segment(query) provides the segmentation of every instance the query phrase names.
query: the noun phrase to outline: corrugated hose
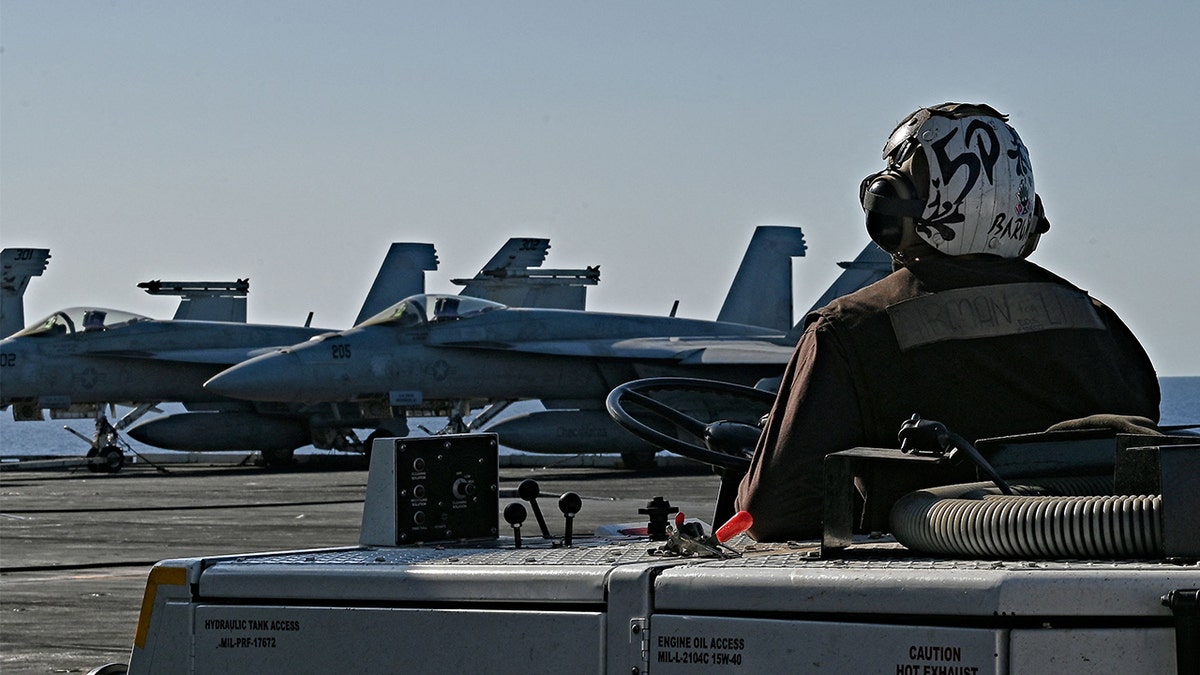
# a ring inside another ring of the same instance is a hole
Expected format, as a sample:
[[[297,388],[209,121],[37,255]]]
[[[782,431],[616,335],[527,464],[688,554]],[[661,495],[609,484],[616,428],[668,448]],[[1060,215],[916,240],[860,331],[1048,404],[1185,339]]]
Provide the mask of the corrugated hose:
[[[1014,558],[1162,558],[1160,496],[1114,496],[1112,477],[1034,479],[1010,483],[1014,494],[1005,495],[991,482],[944,486],[916,491],[899,499],[890,513],[891,529],[897,540],[910,549],[933,554]]]

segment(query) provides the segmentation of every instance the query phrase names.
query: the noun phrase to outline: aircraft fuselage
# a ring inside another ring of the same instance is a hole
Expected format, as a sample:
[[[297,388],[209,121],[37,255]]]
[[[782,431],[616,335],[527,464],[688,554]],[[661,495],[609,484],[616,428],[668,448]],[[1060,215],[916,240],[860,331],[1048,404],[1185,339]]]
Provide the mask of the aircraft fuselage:
[[[378,324],[330,334],[247,361],[219,375],[206,387],[219,393],[251,400],[297,402],[358,400],[386,396],[393,405],[418,404],[423,400],[459,398],[601,400],[614,386],[633,379],[659,375],[702,376],[752,384],[763,376],[778,374],[786,359],[772,363],[712,365],[687,361],[688,340],[710,341],[760,339],[764,342],[781,337],[773,330],[740,325],[677,318],[506,308],[455,321],[406,327]]]
[[[198,321],[159,321],[146,319],[107,329],[67,332],[50,331],[10,337],[0,342],[0,404],[31,403],[48,409],[77,404],[174,401],[186,403],[221,399],[202,388],[203,382],[220,370],[273,346],[289,344],[323,332],[318,329],[278,326],[254,326],[233,323]]]

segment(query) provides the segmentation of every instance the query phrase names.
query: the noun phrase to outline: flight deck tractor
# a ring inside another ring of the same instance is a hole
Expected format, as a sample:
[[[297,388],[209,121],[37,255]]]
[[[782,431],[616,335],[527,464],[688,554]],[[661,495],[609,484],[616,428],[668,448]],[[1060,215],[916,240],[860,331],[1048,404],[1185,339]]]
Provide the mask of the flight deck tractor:
[[[452,672],[661,674],[686,673],[860,673],[968,675],[1011,673],[1200,673],[1200,489],[1200,437],[1121,434],[1105,429],[1047,433],[969,443],[936,422],[915,417],[902,427],[904,449],[855,448],[826,459],[824,535],[818,540],[761,544],[743,533],[754,514],[731,513],[718,496],[712,524],[680,515],[669,495],[650,495],[629,521],[592,532],[573,532],[573,519],[587,503],[576,494],[547,495],[531,480],[520,485],[513,500],[501,499],[495,434],[472,434],[375,440],[358,547],[162,560],[149,575],[128,673]],[[734,451],[696,444],[745,461],[746,423],[730,431],[725,420],[705,425],[708,439],[733,439]],[[637,398],[615,392],[617,408],[636,420],[648,419]],[[738,463],[719,460],[725,477],[734,482]],[[854,495],[871,495],[865,507]]]

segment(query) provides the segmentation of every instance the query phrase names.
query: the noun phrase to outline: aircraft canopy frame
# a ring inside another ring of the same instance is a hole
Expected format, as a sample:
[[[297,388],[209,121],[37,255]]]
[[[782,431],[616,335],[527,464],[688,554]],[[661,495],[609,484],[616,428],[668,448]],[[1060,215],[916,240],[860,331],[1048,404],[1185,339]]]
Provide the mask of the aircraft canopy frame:
[[[500,309],[506,309],[506,305],[488,300],[466,296],[443,294],[419,294],[408,297],[361,323],[357,327],[380,325],[390,325],[406,327],[415,327],[430,324],[450,322]]]
[[[28,326],[11,337],[47,334],[70,334],[110,330],[143,321],[151,321],[149,317],[130,312],[97,307],[73,307],[57,311]]]

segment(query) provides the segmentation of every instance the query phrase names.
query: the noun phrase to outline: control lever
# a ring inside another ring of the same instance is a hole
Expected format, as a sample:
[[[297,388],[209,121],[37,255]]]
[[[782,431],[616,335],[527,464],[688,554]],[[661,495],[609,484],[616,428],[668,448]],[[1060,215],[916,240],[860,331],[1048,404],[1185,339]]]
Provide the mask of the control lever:
[[[522,548],[520,529],[527,516],[527,512],[524,506],[518,502],[512,502],[506,506],[503,512],[503,516],[506,522],[512,527],[514,534],[515,548]]]
[[[749,529],[753,524],[753,519],[750,513],[744,510],[738,512],[716,530],[715,536],[719,543],[723,543]]]
[[[518,486],[518,496],[529,503],[540,528],[542,538],[550,540],[551,536],[542,513],[536,500],[540,493],[540,486],[534,479],[525,479]]]
[[[736,551],[726,546],[715,535],[706,535],[703,524],[698,521],[687,521],[684,513],[680,512],[675,517],[675,528],[659,549],[650,550],[651,554],[664,555],[692,556],[710,558],[727,558],[739,555]]]
[[[571,547],[572,539],[573,520],[575,516],[581,509],[582,501],[579,495],[574,492],[565,492],[560,497],[558,501],[558,507],[565,517],[565,525],[564,546]]]

